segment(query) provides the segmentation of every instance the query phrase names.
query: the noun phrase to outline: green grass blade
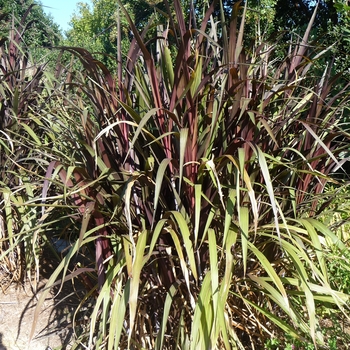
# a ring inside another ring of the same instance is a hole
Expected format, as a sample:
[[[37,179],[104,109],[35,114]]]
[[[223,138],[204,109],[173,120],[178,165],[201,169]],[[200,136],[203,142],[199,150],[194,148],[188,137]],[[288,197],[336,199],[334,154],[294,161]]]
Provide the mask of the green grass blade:
[[[212,287],[211,291],[213,307],[213,324],[211,328],[210,340],[211,344],[211,348],[214,348],[217,340],[219,327],[218,328],[217,319],[218,315],[217,314],[219,306],[219,277],[218,264],[217,247],[215,233],[214,229],[208,229],[209,253],[210,264],[211,278],[211,287]]]
[[[246,274],[247,267],[248,253],[249,228],[249,209],[246,207],[240,207],[239,210],[239,224],[241,236],[242,252],[242,257],[244,269],[244,274]]]
[[[268,274],[272,279],[277,288],[281,294],[284,300],[285,309],[287,310],[290,308],[287,294],[282,282],[280,278],[277,274],[275,270],[264,254],[261,252],[259,250],[255,245],[248,241],[248,244],[249,248],[255,255],[258,259],[260,261],[261,265]]]
[[[179,160],[180,164],[179,171],[179,188],[178,192],[180,195],[181,191],[181,187],[183,175],[183,169],[184,165],[185,153],[187,145],[188,137],[188,128],[182,128],[180,131],[180,156]]]
[[[136,248],[135,257],[132,269],[132,273],[130,285],[129,307],[130,315],[130,323],[129,327],[130,327],[128,338],[128,345],[130,348],[130,343],[134,325],[138,301],[138,297],[140,282],[140,277],[141,271],[143,267],[143,262],[144,254],[146,243],[147,235],[147,231],[143,231],[139,236],[137,240]]]
[[[179,238],[174,230],[167,228],[168,232],[170,233],[172,238],[174,242],[175,248],[177,252],[180,263],[181,268],[186,284],[189,294],[191,306],[194,310],[195,305],[195,301],[191,292],[190,286],[189,273],[185,259],[182,251],[182,247]]]
[[[164,305],[163,316],[160,330],[157,336],[155,344],[155,350],[162,350],[163,346],[164,338],[168,320],[170,310],[174,297],[177,292],[179,284],[180,283],[176,282],[169,288],[169,290],[167,293],[166,299]]]
[[[280,236],[280,230],[278,216],[278,211],[274,194],[274,192],[268,166],[264,154],[260,149],[260,148],[255,145],[251,144],[252,149],[253,149],[257,156],[261,171],[265,181],[266,189],[270,199],[270,203],[274,214],[275,228],[279,238]]]
[[[196,249],[197,245],[199,231],[199,227],[201,216],[202,207],[201,205],[202,185],[200,184],[195,184],[194,188],[196,189],[194,190],[195,196],[195,217],[194,236],[194,246]]]
[[[209,349],[210,339],[210,333],[209,325],[212,324],[209,313],[209,304],[211,300],[211,275],[210,270],[206,275],[201,286],[201,290],[199,294],[198,301],[195,308],[194,313],[192,324],[191,339],[191,350],[204,349]]]
[[[194,251],[192,243],[190,236],[190,232],[188,228],[188,226],[185,220],[181,214],[175,211],[171,211],[171,213],[174,217],[179,227],[179,232],[183,241],[189,263],[190,268],[195,279],[196,280],[198,280],[197,268],[196,267],[194,255]]]
[[[167,158],[165,158],[165,160],[164,158],[159,166],[156,177],[156,181],[154,195],[154,202],[153,207],[154,205],[154,211],[152,223],[153,227],[154,223],[156,212],[158,206],[160,193],[163,184],[163,180],[165,176],[166,167],[167,168],[171,161],[171,159]]]

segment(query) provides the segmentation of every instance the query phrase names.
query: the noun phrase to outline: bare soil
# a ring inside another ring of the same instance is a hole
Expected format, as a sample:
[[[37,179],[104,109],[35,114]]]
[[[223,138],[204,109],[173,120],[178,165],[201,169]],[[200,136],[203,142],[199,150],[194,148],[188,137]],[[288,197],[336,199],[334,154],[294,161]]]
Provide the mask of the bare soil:
[[[79,293],[72,284],[66,283],[60,293],[58,293],[59,286],[55,287],[48,293],[40,312],[40,316],[38,317],[33,338],[30,343],[30,335],[34,320],[34,313],[40,296],[54,268],[47,260],[43,266],[47,267],[42,272],[41,280],[37,289],[38,293],[33,293],[33,287],[28,281],[22,284],[10,284],[6,283],[6,276],[2,275],[0,270],[0,350],[29,350],[70,349],[73,341],[73,331],[72,322],[73,314],[79,302],[78,293],[82,294],[82,289]]]
[[[72,323],[72,313],[77,304],[77,300],[74,295],[74,293],[68,294],[66,289],[56,297],[53,290],[45,301],[36,324],[34,336],[30,343],[29,339],[34,319],[34,314],[38,299],[41,293],[32,294],[30,283],[24,285],[11,285],[4,291],[0,291],[0,350],[38,350],[59,349],[70,349],[70,343],[72,339],[73,332]],[[42,289],[47,280],[43,280],[40,285]]]

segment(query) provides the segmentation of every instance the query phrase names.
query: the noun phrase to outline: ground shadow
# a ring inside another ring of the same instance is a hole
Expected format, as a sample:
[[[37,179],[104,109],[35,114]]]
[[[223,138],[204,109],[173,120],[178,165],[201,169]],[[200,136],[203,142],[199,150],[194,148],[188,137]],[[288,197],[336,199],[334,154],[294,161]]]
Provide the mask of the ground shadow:
[[[52,337],[59,337],[61,342],[60,349],[69,349],[74,341],[73,319],[75,311],[86,293],[86,287],[77,279],[65,282],[62,287],[59,283],[52,287],[45,300],[50,307],[50,313],[45,326],[36,326],[34,338],[31,340],[34,342],[40,341],[49,344]],[[48,280],[57,267],[59,262],[56,258],[44,255],[41,267],[41,279]],[[17,338],[18,339],[21,332],[21,326],[24,318],[27,312],[33,312],[36,307],[38,299],[46,286],[42,285],[38,290],[31,298],[24,309],[20,318],[19,323]],[[75,322],[79,323],[81,318],[85,319],[87,315],[82,315],[81,311],[77,316]],[[45,312],[45,304],[41,309]]]
[[[0,350],[6,350],[8,349],[4,346],[2,341],[3,335],[4,334],[0,333]]]

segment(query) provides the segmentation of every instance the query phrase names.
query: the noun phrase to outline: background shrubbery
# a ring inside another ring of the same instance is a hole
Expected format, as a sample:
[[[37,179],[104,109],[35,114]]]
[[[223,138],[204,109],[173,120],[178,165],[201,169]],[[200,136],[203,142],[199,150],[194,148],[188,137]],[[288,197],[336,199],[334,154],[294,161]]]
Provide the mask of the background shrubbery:
[[[231,6],[219,2],[196,12],[193,7],[176,2],[163,4],[149,22],[135,25],[136,13],[131,14],[118,2],[112,28],[127,28],[128,36],[115,35],[115,51],[106,60],[82,47],[68,46],[78,19],[74,18],[72,31],[63,45],[50,48],[51,63],[47,65],[31,56],[23,34],[31,8],[16,22],[8,15],[2,17],[2,28],[9,28],[9,35],[1,40],[0,131],[0,230],[1,274],[11,282],[30,278],[35,288],[47,250],[56,255],[57,267],[38,303],[36,319],[50,287],[79,279],[86,291],[74,317],[75,348],[82,344],[90,348],[209,349],[270,349],[300,347],[344,348],[348,338],[348,193],[347,180],[349,83],[340,63],[344,53],[338,48],[347,41],[342,36],[332,47],[323,35],[324,24],[319,17],[327,4],[315,8],[303,29],[295,27],[295,34],[276,33],[277,23],[241,3]],[[79,311],[90,308],[91,320],[87,327],[79,325]],[[68,244],[63,255],[56,251],[58,242]],[[338,20],[346,18],[346,9],[342,8]],[[98,50],[107,50],[102,39]],[[268,25],[265,33],[260,24]]]

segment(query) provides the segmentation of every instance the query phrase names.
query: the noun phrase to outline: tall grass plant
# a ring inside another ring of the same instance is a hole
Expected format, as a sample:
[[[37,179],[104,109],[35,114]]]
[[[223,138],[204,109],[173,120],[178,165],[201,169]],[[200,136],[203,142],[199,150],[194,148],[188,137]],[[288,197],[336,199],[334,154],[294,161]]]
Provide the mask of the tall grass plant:
[[[86,295],[76,312],[73,326],[76,331],[76,348],[139,349],[260,349],[270,337],[280,338],[285,334],[297,341],[325,346],[327,340],[321,330],[319,305],[329,305],[347,316],[348,293],[332,282],[327,257],[330,248],[346,251],[346,243],[320,219],[332,198],[324,190],[327,183],[336,182],[331,173],[343,166],[342,157],[347,147],[348,135],[337,125],[348,101],[347,85],[333,93],[332,87],[340,77],[332,75],[332,64],[325,66],[321,73],[317,64],[329,52],[308,41],[316,10],[301,40],[289,44],[288,55],[279,60],[273,54],[280,44],[261,38],[250,46],[244,40],[247,5],[235,4],[229,22],[222,9],[219,18],[213,18],[214,4],[208,8],[201,23],[186,22],[180,1],[175,0],[173,10],[163,14],[170,24],[157,27],[156,54],[149,52],[145,32],[139,33],[121,4],[133,37],[127,57],[118,63],[117,73],[111,72],[84,48],[64,47],[56,49],[72,56],[71,64],[57,65],[56,74],[46,74],[43,83],[46,92],[39,98],[50,97],[23,125],[22,147],[26,148],[23,182],[29,172],[33,177],[20,187],[30,197],[22,198],[21,208],[34,214],[21,214],[20,218],[33,218],[29,225],[17,230],[13,241],[11,214],[18,205],[16,186],[3,191],[3,217],[6,244],[13,248],[29,237],[45,243],[64,238],[71,244],[47,284],[47,288],[39,300],[35,320],[51,287],[79,278],[86,286]],[[91,307],[91,319],[87,329],[80,325],[78,314],[86,307]],[[19,169],[8,146],[7,162]],[[1,145],[13,135],[7,129]],[[80,71],[74,69],[77,58],[83,67]]]

